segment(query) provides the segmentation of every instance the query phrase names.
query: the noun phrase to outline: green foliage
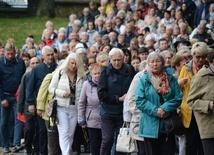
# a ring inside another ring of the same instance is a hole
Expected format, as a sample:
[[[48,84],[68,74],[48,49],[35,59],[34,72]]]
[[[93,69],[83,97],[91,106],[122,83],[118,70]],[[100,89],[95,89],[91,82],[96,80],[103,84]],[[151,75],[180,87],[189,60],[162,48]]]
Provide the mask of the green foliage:
[[[44,18],[16,18],[18,19],[10,18],[0,18],[0,40],[2,40],[4,45],[6,43],[7,39],[12,38],[15,40],[15,43],[18,48],[20,48],[25,44],[25,40],[28,35],[31,34],[34,36],[34,41],[37,45],[37,43],[41,38],[42,33],[45,28],[45,22],[49,20],[53,22],[55,30],[59,30],[60,27],[64,27],[66,28],[69,21],[69,19],[67,18],[50,18],[52,19]]]

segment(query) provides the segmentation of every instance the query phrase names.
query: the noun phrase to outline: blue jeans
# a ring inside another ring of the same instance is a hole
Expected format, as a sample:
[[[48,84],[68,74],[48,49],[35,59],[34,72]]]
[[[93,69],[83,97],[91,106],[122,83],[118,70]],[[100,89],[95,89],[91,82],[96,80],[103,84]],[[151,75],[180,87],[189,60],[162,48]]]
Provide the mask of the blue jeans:
[[[16,145],[20,146],[21,140],[21,139],[23,136],[24,127],[24,123],[18,120],[16,120],[16,122],[14,132],[14,141],[13,142],[14,146],[18,146]]]
[[[8,107],[3,107],[1,104],[1,118],[0,129],[1,137],[2,147],[9,147],[9,142],[10,134],[9,134],[13,128],[8,124],[12,121],[9,121],[11,118],[14,123],[13,125],[18,129],[20,124],[18,123],[17,122],[17,104],[15,101],[14,103],[10,103]],[[19,138],[19,143],[20,144],[21,137],[20,140],[19,137],[21,136],[18,134],[14,133],[14,140],[18,141]],[[10,118],[10,117],[12,113],[14,117],[15,116],[16,117]]]

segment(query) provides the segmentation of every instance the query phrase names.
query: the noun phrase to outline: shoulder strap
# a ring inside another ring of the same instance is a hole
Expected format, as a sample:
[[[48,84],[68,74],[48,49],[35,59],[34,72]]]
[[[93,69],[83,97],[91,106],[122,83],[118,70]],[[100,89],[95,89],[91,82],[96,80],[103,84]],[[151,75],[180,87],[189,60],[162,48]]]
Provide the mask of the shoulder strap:
[[[58,80],[60,80],[62,75],[62,70],[59,71],[59,76]],[[53,98],[55,98],[56,94],[56,89],[55,87],[54,92]]]
[[[62,75],[62,70],[60,70],[59,73],[59,81]]]

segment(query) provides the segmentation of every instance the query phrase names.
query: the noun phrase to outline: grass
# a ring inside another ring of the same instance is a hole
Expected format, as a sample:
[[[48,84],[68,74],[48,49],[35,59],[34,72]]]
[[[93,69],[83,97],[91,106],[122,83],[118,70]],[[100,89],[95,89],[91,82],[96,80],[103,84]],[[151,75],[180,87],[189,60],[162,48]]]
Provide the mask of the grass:
[[[57,30],[61,27],[66,27],[68,23],[68,18],[55,18],[51,19],[45,18],[16,18],[18,19],[12,18],[0,18],[0,39],[1,41],[2,39],[4,46],[7,40],[7,39],[12,38],[15,40],[16,47],[20,48],[25,44],[25,40],[28,35],[31,34],[34,36],[34,42],[37,43],[41,38],[42,33],[45,28],[45,22],[49,20],[53,22],[54,24],[55,29]]]

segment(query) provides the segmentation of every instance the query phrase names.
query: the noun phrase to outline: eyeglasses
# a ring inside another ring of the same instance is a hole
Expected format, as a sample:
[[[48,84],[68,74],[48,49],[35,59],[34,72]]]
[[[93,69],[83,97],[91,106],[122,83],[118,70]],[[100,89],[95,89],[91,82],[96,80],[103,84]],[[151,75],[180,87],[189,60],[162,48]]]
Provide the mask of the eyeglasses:
[[[197,60],[202,59],[206,59],[206,56],[195,55],[196,59],[199,59]]]

